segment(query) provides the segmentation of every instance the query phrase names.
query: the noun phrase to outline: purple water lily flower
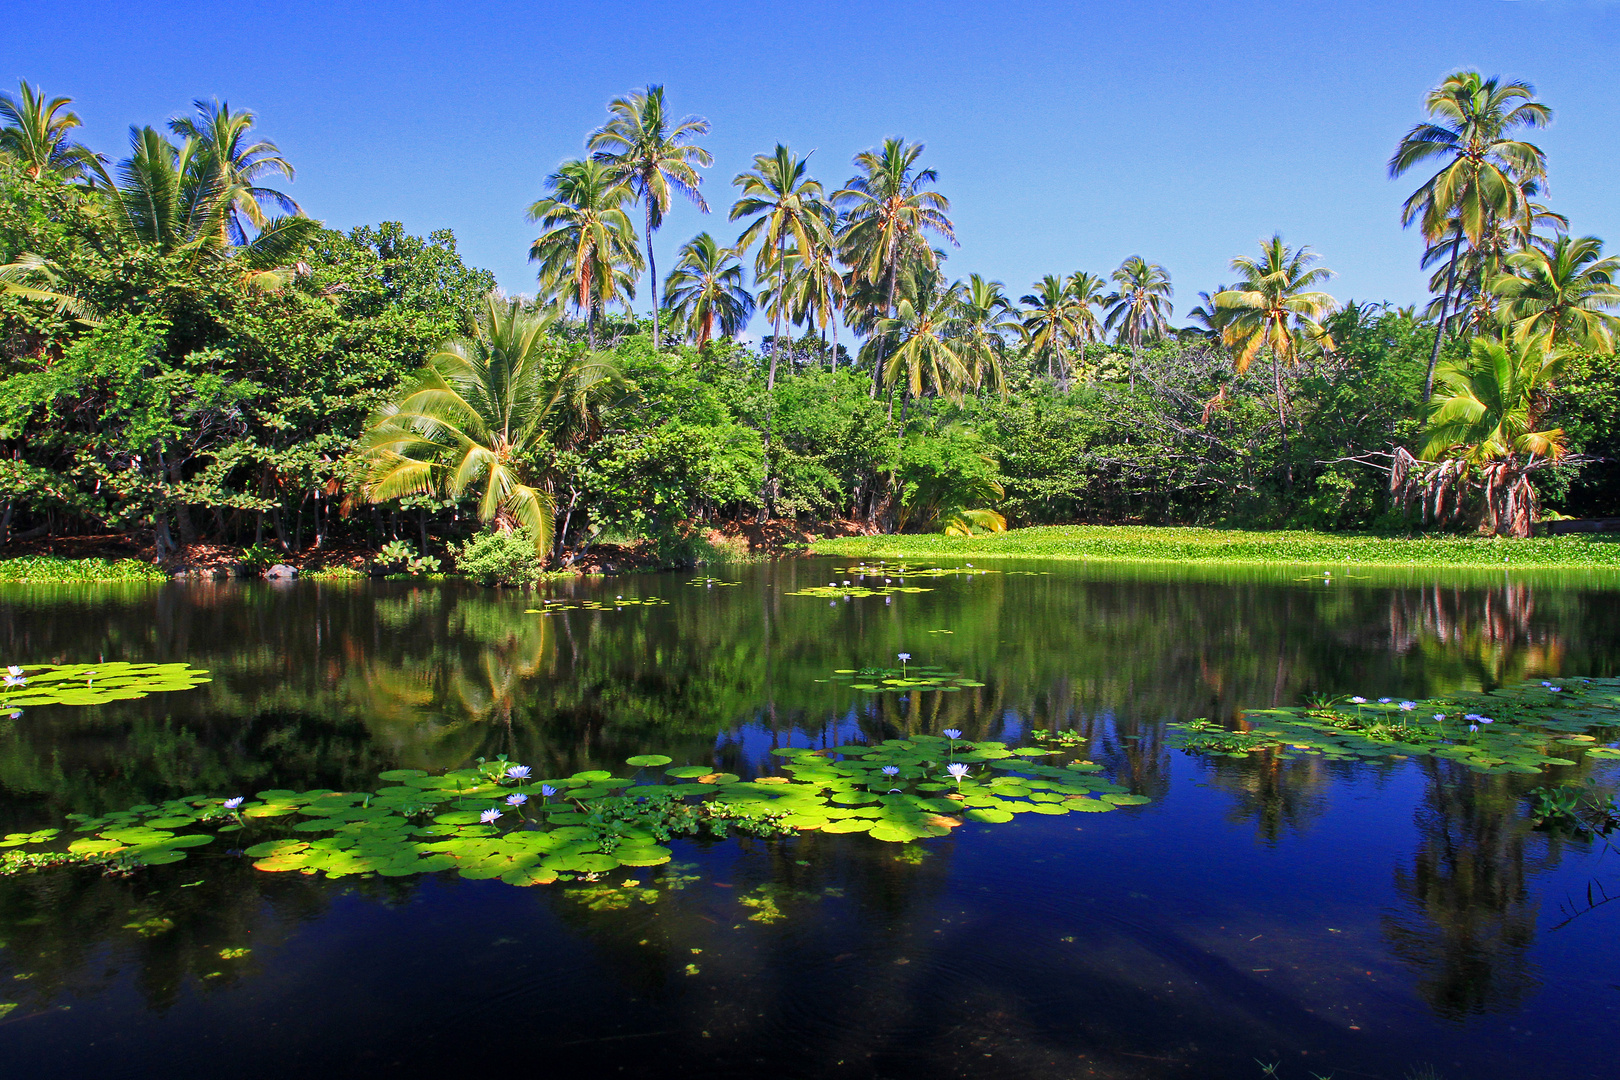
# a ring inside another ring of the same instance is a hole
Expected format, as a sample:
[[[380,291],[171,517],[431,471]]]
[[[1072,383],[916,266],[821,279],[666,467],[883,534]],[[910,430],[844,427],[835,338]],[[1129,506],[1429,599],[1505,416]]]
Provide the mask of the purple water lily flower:
[[[1350,698],[1351,702],[1359,705],[1362,704],[1366,704],[1368,699],[1361,696],[1354,696]]]
[[[1486,717],[1480,717],[1478,722],[1482,724],[1490,724],[1495,723],[1493,719]]]
[[[953,741],[962,738],[962,733],[959,729],[951,728],[949,729],[944,729],[943,734],[949,739]]]
[[[911,654],[905,652],[897,654],[899,659],[903,662],[909,661],[911,658]]]
[[[947,773],[952,777],[957,780],[959,785],[961,780],[967,776],[969,771],[969,766],[964,763],[953,763],[947,766]]]
[[[1404,711],[1413,711],[1416,707],[1416,703],[1411,701],[1403,701],[1399,703],[1399,708]]]
[[[1443,722],[1445,718],[1445,714],[1441,713],[1433,714],[1433,719]]]
[[[506,777],[511,779],[518,780],[528,779],[531,774],[531,767],[519,765],[508,768],[505,773]]]
[[[882,766],[881,772],[885,775],[892,777],[898,774],[899,768],[893,765]]]
[[[509,805],[515,807],[520,807],[528,801],[528,795],[521,793],[515,793],[506,797],[505,802]]]
[[[20,719],[23,714],[21,710],[15,710],[9,714],[9,718],[13,720]]]
[[[7,673],[4,679],[4,685],[8,687],[19,687],[26,686],[27,680],[22,674],[22,669],[20,666],[12,665],[7,667]]]
[[[1470,724],[1468,730],[1472,733],[1477,733],[1479,730],[1479,726],[1476,724]]]
[[[1481,719],[1480,714],[1474,713],[1466,713],[1463,718],[1469,721],[1477,721]]]
[[[1393,699],[1385,697],[1378,699],[1378,703],[1384,704],[1391,703]]]
[[[1558,686],[1549,686],[1548,689],[1550,692],[1557,693],[1561,692],[1562,688]]]
[[[543,798],[549,798],[557,794],[558,789],[548,784],[541,784],[541,793]]]
[[[491,808],[482,812],[480,816],[480,822],[483,824],[492,824],[503,815],[498,809]]]
[[[225,800],[223,804],[224,809],[229,810],[235,810],[242,806],[245,800],[244,797],[238,796]]]

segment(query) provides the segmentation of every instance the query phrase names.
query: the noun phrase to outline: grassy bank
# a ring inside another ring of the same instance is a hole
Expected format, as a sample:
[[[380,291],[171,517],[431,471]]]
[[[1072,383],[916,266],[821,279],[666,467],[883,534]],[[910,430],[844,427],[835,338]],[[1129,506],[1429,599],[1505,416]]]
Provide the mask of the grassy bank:
[[[169,575],[159,567],[137,559],[109,559],[96,557],[72,558],[57,556],[24,556],[0,561],[0,583],[166,581]]]
[[[1517,539],[1450,536],[1398,537],[1300,531],[1244,531],[1184,527],[1106,526],[1030,527],[968,538],[933,534],[847,538],[817,541],[811,553],[866,558],[925,560],[952,558],[985,559],[1007,558],[1110,562],[1324,566],[1356,566],[1620,570],[1620,538],[1589,534]]]

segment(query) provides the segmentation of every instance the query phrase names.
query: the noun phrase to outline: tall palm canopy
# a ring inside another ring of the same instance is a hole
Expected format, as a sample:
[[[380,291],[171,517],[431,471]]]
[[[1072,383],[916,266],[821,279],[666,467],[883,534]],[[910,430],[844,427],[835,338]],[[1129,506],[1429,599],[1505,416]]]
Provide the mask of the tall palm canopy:
[[[1264,348],[1271,354],[1276,385],[1279,420],[1284,419],[1284,402],[1280,367],[1298,363],[1301,336],[1318,346],[1331,349],[1334,343],[1320,322],[1337,309],[1337,302],[1328,293],[1312,289],[1332,276],[1332,270],[1311,265],[1320,258],[1307,247],[1290,249],[1277,234],[1262,243],[1260,260],[1239,256],[1230,265],[1242,276],[1238,285],[1215,296],[1216,308],[1224,314],[1223,342],[1233,348],[1234,367],[1239,374],[1246,372],[1254,357]]]
[[[17,98],[0,92],[0,152],[10,155],[25,172],[36,179],[49,172],[68,180],[82,176],[93,155],[69,137],[70,132],[81,126],[80,118],[69,109],[73,99],[65,97],[47,99],[41,89],[20,80]]]
[[[1496,277],[1491,289],[1506,301],[1502,320],[1511,325],[1515,340],[1539,339],[1545,347],[1578,345],[1613,354],[1620,319],[1610,312],[1620,303],[1620,259],[1602,256],[1602,242],[1596,238],[1560,236],[1555,239],[1538,238],[1531,246],[1507,257],[1508,272]]]
[[[604,163],[590,159],[566,162],[545,180],[548,195],[530,206],[527,217],[545,230],[531,245],[529,260],[539,262],[538,280],[544,294],[559,303],[568,302],[585,314],[593,349],[596,318],[605,305],[635,297],[634,275],[644,267],[634,226],[622,207],[634,196],[630,188]]]
[[[742,331],[754,309],[753,297],[743,284],[743,268],[735,250],[721,246],[705,231],[680,248],[676,265],[665,281],[665,303],[672,316],[684,326],[688,337],[700,348],[713,338],[717,330],[721,336],[731,337]]]
[[[228,104],[216,100],[211,103],[199,99],[193,102],[196,117],[171,119],[169,127],[174,134],[194,141],[199,150],[198,167],[214,171],[233,194],[222,223],[228,230],[229,241],[238,245],[248,242],[243,219],[255,229],[263,229],[271,218],[266,206],[283,215],[302,215],[299,205],[283,192],[260,185],[260,179],[277,174],[291,181],[296,176],[292,165],[284,158],[275,143],[249,135],[258,118],[250,111],[233,112]]]
[[[957,297],[957,333],[960,340],[959,353],[967,367],[971,386],[976,391],[988,383],[1003,396],[1007,393],[1004,366],[1004,356],[1008,334],[1020,334],[1021,327],[1016,310],[1006,296],[1003,283],[986,279],[977,273],[970,275],[968,281],[953,286]]]
[[[895,316],[879,323],[879,333],[895,345],[884,363],[882,374],[884,383],[892,386],[903,377],[911,397],[921,397],[927,382],[940,395],[959,401],[973,381],[956,336],[956,320],[962,289],[960,282],[947,287],[936,271],[921,282],[915,298],[904,298],[899,302]]]
[[[931,255],[923,234],[932,233],[955,244],[954,226],[948,216],[950,201],[931,187],[939,180],[935,170],[915,167],[926,145],[890,137],[878,150],[859,153],[853,161],[859,172],[831,197],[845,217],[839,240],[842,257],[855,273],[871,284],[883,283],[883,316],[894,310],[900,262],[909,255]],[[878,389],[879,370],[874,366],[873,394]]]
[[[1456,236],[1441,297],[1438,326],[1425,384],[1424,401],[1431,395],[1436,364],[1445,334],[1447,310],[1452,297],[1462,237],[1477,249],[1497,219],[1527,218],[1534,184],[1546,175],[1546,158],[1539,146],[1513,137],[1522,130],[1542,127],[1551,121],[1552,110],[1536,100],[1533,87],[1523,82],[1504,82],[1468,70],[1453,73],[1427,95],[1424,106],[1430,118],[1414,126],[1398,145],[1387,166],[1392,178],[1424,164],[1438,160],[1441,167],[1404,202],[1402,225],[1417,223],[1432,245],[1448,231]]]
[[[738,174],[731,183],[741,191],[728,216],[732,222],[752,218],[734,246],[739,254],[745,254],[756,242],[761,246],[755,260],[755,279],[780,278],[770,287],[785,293],[785,277],[792,266],[786,258],[790,244],[799,252],[813,252],[832,245],[831,210],[820,182],[807,175],[808,157],[798,158],[786,145],[778,144],[772,154],[755,155],[753,168]],[[779,349],[773,345],[767,388],[773,388]],[[779,342],[781,335],[780,317],[786,305],[779,305],[774,331]]]
[[[535,470],[548,451],[572,445],[596,424],[596,408],[617,379],[614,368],[602,360],[570,353],[553,354],[544,348],[547,317],[525,312],[518,301],[504,302],[490,296],[481,312],[474,336],[451,340],[429,359],[418,380],[372,416],[356,448],[366,467],[365,492],[369,501],[380,502],[414,494],[434,493],[454,498],[475,492],[479,519],[500,529],[527,528],[542,552],[551,542],[556,509],[554,497]]]
[[[1125,260],[1111,275],[1117,290],[1104,299],[1107,310],[1104,327],[1116,330],[1117,339],[1129,344],[1132,350],[1130,381],[1133,388],[1136,365],[1142,344],[1165,335],[1173,309],[1171,302],[1173,290],[1169,274],[1161,265],[1148,262],[1140,256],[1134,255]]]
[[[1020,298],[1025,310],[1023,326],[1027,344],[1032,354],[1047,359],[1049,377],[1066,378],[1068,350],[1078,341],[1080,331],[1077,319],[1077,303],[1063,278],[1049,274],[1036,284],[1036,291]]]
[[[609,103],[610,121],[590,136],[588,146],[594,159],[607,165],[613,178],[627,185],[645,210],[646,252],[654,322],[654,350],[658,349],[658,282],[652,239],[677,193],[685,197],[706,214],[710,209],[698,189],[703,181],[696,168],[712,165],[712,156],[693,141],[711,130],[707,119],[692,115],[671,126],[662,85],[652,85]]]

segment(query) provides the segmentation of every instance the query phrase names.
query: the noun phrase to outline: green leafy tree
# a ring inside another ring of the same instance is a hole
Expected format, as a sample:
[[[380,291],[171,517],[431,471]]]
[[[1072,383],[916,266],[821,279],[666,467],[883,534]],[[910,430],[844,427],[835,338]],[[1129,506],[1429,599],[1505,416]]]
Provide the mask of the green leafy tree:
[[[1111,275],[1117,289],[1103,300],[1107,308],[1104,327],[1117,330],[1117,339],[1130,345],[1132,353],[1130,384],[1134,389],[1135,374],[1143,344],[1164,335],[1173,311],[1171,300],[1173,290],[1169,274],[1162,266],[1134,255],[1125,260]]]
[[[1453,236],[1423,400],[1429,400],[1456,280],[1457,263],[1464,239],[1477,248],[1495,219],[1524,218],[1529,211],[1525,184],[1545,176],[1545,155],[1537,145],[1512,137],[1519,130],[1543,127],[1552,119],[1551,109],[1536,100],[1532,85],[1522,82],[1505,83],[1470,71],[1455,71],[1427,95],[1424,107],[1430,118],[1414,126],[1399,143],[1387,166],[1393,178],[1425,163],[1438,160],[1442,165],[1403,203],[1402,225],[1417,222],[1426,239],[1434,245],[1448,230]]]
[[[259,183],[266,176],[279,175],[293,181],[296,173],[274,142],[250,136],[258,118],[251,111],[232,111],[227,102],[194,100],[195,117],[171,120],[169,127],[174,134],[194,141],[201,153],[187,159],[201,172],[211,174],[230,191],[231,200],[220,221],[228,232],[223,241],[240,245],[249,242],[243,219],[256,230],[264,230],[272,219],[267,207],[281,215],[303,216],[300,206],[286,194]]]
[[[503,303],[490,296],[473,337],[453,340],[431,358],[420,379],[373,416],[356,449],[366,468],[366,495],[374,502],[438,492],[454,498],[475,492],[478,518],[502,531],[528,529],[539,552],[551,544],[556,507],[554,496],[538,472],[545,456],[559,447],[575,444],[597,429],[596,407],[615,381],[614,368],[605,361],[569,353],[552,357],[543,346],[547,319],[523,312],[520,302]]]
[[[1295,250],[1286,245],[1279,234],[1261,244],[1261,258],[1235,257],[1231,265],[1242,277],[1236,286],[1215,296],[1216,308],[1226,314],[1221,338],[1233,351],[1234,368],[1241,376],[1261,349],[1269,352],[1272,362],[1279,422],[1286,423],[1281,367],[1298,363],[1302,335],[1314,346],[1331,350],[1333,342],[1321,321],[1338,307],[1331,295],[1311,288],[1333,276],[1330,270],[1312,265],[1319,257],[1306,246]]]
[[[594,349],[598,315],[608,304],[635,298],[635,277],[643,267],[634,226],[622,207],[634,197],[634,192],[607,164],[591,159],[566,162],[545,181],[549,194],[530,206],[527,217],[545,230],[531,245],[529,259],[540,264],[537,278],[543,293],[559,303],[570,303],[585,316],[590,345]]]
[[[957,298],[954,318],[959,354],[967,370],[971,387],[976,391],[988,385],[1001,395],[1006,396],[1005,354],[1008,336],[1019,334],[1022,328],[1014,307],[1005,295],[1003,282],[988,280],[975,272],[965,283],[957,282],[953,288]]]
[[[1107,306],[1108,284],[1103,278],[1084,271],[1076,271],[1067,279],[1066,288],[1073,302],[1073,319],[1076,329],[1075,342],[1078,348],[1081,368],[1086,366],[1086,347],[1088,343],[1100,341],[1103,335],[1103,326],[1099,311]]]
[[[699,116],[688,116],[672,126],[667,112],[663,85],[652,85],[609,103],[610,122],[592,134],[587,144],[595,159],[607,165],[614,179],[628,186],[645,211],[646,251],[653,313],[655,349],[659,340],[659,312],[657,272],[653,248],[654,233],[660,227],[675,194],[683,195],[705,214],[710,210],[698,189],[703,181],[696,168],[712,165],[712,156],[693,141],[709,132],[709,121]]]
[[[861,152],[853,161],[859,172],[831,197],[843,213],[843,223],[839,238],[841,258],[871,285],[882,285],[882,306],[877,318],[885,318],[895,309],[902,262],[910,256],[932,263],[924,234],[932,233],[955,244],[954,226],[948,216],[950,201],[942,194],[931,189],[938,179],[936,170],[916,168],[926,145],[895,138],[886,139],[879,150]],[[879,356],[873,370],[872,396],[876,398],[884,367]]]
[[[1079,340],[1078,304],[1063,278],[1049,274],[1036,284],[1036,291],[1021,298],[1025,314],[1022,322],[1026,346],[1032,356],[1046,359],[1048,376],[1058,381],[1066,388],[1069,370],[1068,352]]]
[[[676,266],[665,281],[665,301],[673,319],[678,320],[691,340],[701,348],[713,338],[717,330],[722,337],[734,337],[746,326],[754,308],[754,297],[743,285],[743,269],[736,251],[721,246],[705,231],[681,247]]]
[[[915,298],[902,298],[894,318],[880,322],[879,332],[890,345],[882,374],[884,383],[891,387],[902,378],[911,398],[921,397],[927,384],[939,395],[959,401],[973,382],[957,336],[957,320],[962,290],[960,284],[947,287],[938,273],[923,283]]]

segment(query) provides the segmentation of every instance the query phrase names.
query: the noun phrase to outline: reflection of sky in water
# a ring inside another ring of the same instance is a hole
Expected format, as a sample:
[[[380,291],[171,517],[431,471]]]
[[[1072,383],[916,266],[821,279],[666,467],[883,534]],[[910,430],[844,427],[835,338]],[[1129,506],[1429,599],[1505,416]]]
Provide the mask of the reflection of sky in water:
[[[478,1067],[493,1046],[502,1063],[629,1076],[1259,1076],[1255,1059],[1281,1062],[1277,1076],[1396,1075],[1426,1063],[1444,1077],[1608,1076],[1616,962],[1615,907],[1552,929],[1593,878],[1615,884],[1612,855],[1524,830],[1522,794],[1537,777],[1475,776],[1448,764],[1202,761],[1162,748],[1162,722],[1325,692],[1403,695],[1572,671],[1612,674],[1620,647],[1612,593],[1374,581],[1335,585],[1056,568],[1052,577],[935,579],[932,592],[835,606],[779,593],[832,579],[815,563],[740,569],[741,588],[690,590],[663,576],[575,586],[562,594],[662,593],[670,607],[522,617],[533,597],[396,587],[118,591],[91,605],[53,606],[41,591],[0,595],[0,647],[22,659],[183,659],[214,670],[216,682],[188,696],[31,717],[0,730],[0,814],[8,831],[77,810],[205,789],[357,784],[391,765],[446,767],[473,753],[510,752],[546,772],[614,762],[637,751],[758,766],[775,746],[832,746],[957,725],[971,738],[1017,739],[1028,726],[1081,730],[1089,756],[1157,801],[1145,807],[964,828],[909,849],[852,836],[674,845],[699,880],[663,889],[667,867],[631,871],[656,902],[587,893],[452,880],[327,882],[213,862],[160,867],[129,879],[0,881],[0,1001],[19,1003],[0,1023],[8,1065],[43,1075],[213,1076],[223,1060],[239,1075],[412,1076]],[[837,666],[886,660],[903,650],[987,681],[977,693],[868,696],[818,682]],[[246,944],[252,954],[227,963],[218,951]],[[766,899],[784,918],[757,921]]]

